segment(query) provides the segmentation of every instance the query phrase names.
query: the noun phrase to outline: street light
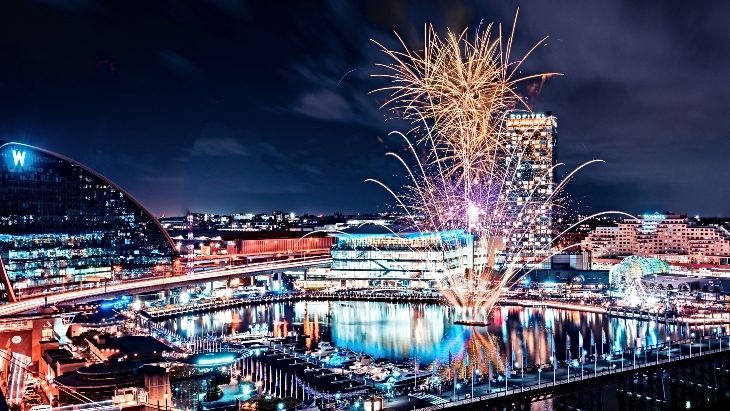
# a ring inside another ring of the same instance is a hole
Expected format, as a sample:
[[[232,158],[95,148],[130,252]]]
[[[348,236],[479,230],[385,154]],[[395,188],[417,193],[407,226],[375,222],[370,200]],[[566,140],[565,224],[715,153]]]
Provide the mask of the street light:
[[[668,361],[671,361],[671,342],[670,337],[667,337],[667,343],[668,357]]]
[[[692,350],[693,340],[695,336],[695,333],[693,332],[691,333],[690,346],[690,359],[692,356]]]
[[[458,394],[459,394],[460,387],[461,389],[461,384],[459,383],[457,383],[455,387],[456,388],[457,398],[457,402],[459,398]]]
[[[556,379],[556,367],[555,360],[554,356],[551,356],[550,359],[553,369],[554,378],[553,379],[553,385],[555,385]]]
[[[540,388],[541,384],[541,376],[542,368],[538,368],[538,388]]]

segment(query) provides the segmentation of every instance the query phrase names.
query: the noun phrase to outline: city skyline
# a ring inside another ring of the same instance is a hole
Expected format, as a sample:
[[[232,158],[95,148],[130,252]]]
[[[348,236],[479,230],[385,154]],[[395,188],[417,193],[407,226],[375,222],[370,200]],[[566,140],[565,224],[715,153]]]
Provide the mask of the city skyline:
[[[552,111],[561,122],[556,159],[571,166],[599,157],[607,163],[584,170],[568,188],[575,210],[601,211],[614,208],[634,214],[668,209],[692,215],[730,215],[727,196],[711,176],[726,174],[728,165],[720,160],[727,144],[720,116],[727,98],[721,76],[728,34],[717,18],[719,5],[704,8],[666,4],[650,7],[628,3],[604,9],[597,5],[567,4],[554,6],[513,4],[488,7],[468,2],[434,2],[422,5],[409,2],[295,5],[283,14],[260,4],[224,3],[149,7],[150,20],[141,20],[133,6],[81,2],[52,5],[45,3],[3,6],[0,77],[3,110],[0,139],[47,148],[85,164],[123,187],[156,215],[180,215],[191,209],[223,214],[246,210],[277,210],[317,214],[389,211],[389,194],[363,182],[366,178],[398,180],[399,164],[383,155],[401,144],[386,134],[408,126],[397,121],[385,121],[377,96],[366,94],[379,83],[370,76],[385,59],[370,39],[394,46],[396,30],[410,46],[422,41],[422,24],[433,22],[439,30],[475,30],[481,22],[497,21],[509,27],[519,6],[515,47],[522,52],[545,36],[551,36],[526,64],[525,71],[549,70],[565,74],[528,87],[536,111]]]

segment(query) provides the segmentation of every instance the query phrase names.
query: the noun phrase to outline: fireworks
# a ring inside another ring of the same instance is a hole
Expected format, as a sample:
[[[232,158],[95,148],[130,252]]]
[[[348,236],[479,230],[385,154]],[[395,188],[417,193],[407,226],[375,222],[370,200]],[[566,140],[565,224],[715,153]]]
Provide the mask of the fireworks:
[[[407,171],[410,183],[397,193],[378,181],[372,179],[394,195],[415,228],[424,231],[465,230],[474,236],[472,259],[459,269],[443,271],[442,290],[453,305],[469,311],[472,316],[488,315],[499,296],[499,291],[526,267],[535,267],[549,258],[552,239],[550,222],[552,214],[562,201],[562,189],[573,174],[569,174],[559,185],[553,185],[556,164],[553,159],[555,117],[531,113],[525,101],[516,90],[518,83],[533,79],[542,79],[556,73],[549,73],[518,77],[520,65],[535,47],[520,60],[512,62],[510,56],[513,33],[504,41],[500,30],[496,39],[489,36],[493,29],[492,24],[484,30],[478,30],[473,40],[468,39],[466,30],[459,34],[450,31],[441,39],[432,26],[426,28],[424,50],[411,52],[402,40],[403,52],[392,51],[380,46],[394,62],[382,65],[387,72],[379,75],[390,80],[391,85],[374,91],[391,93],[384,105],[402,118],[412,122],[413,128],[406,134],[394,132],[403,138],[413,159],[390,153],[400,161]],[[416,153],[425,148],[425,157]]]

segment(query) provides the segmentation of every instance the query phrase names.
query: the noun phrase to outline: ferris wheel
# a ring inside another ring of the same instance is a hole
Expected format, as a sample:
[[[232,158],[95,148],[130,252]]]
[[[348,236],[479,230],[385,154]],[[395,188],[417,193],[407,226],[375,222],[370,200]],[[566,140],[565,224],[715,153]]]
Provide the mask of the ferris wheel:
[[[628,305],[640,307],[657,301],[659,298],[655,277],[649,283],[646,280],[657,274],[662,274],[669,273],[669,267],[668,263],[660,259],[637,256],[629,256],[620,263],[613,266],[609,272],[609,282],[619,296],[621,296],[624,303]]]

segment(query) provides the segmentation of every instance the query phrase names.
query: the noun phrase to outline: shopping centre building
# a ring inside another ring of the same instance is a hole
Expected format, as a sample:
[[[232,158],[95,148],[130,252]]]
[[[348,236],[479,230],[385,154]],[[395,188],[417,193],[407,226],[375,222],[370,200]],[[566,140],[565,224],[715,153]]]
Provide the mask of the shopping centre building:
[[[172,271],[172,264],[175,253],[173,242],[155,218],[122,189],[94,171],[75,161],[44,149],[18,143],[0,142],[0,301],[13,302],[27,297],[73,290],[96,285],[103,281],[163,275]]]
[[[332,258],[331,275],[332,279],[363,280],[383,279],[409,281],[424,281],[427,286],[429,282],[442,279],[451,270],[458,270],[463,273],[465,269],[473,267],[474,246],[473,236],[462,230],[453,230],[430,233],[411,232],[401,233],[388,232],[375,234],[369,233],[349,233],[337,234],[337,242],[332,246],[331,253]]]

